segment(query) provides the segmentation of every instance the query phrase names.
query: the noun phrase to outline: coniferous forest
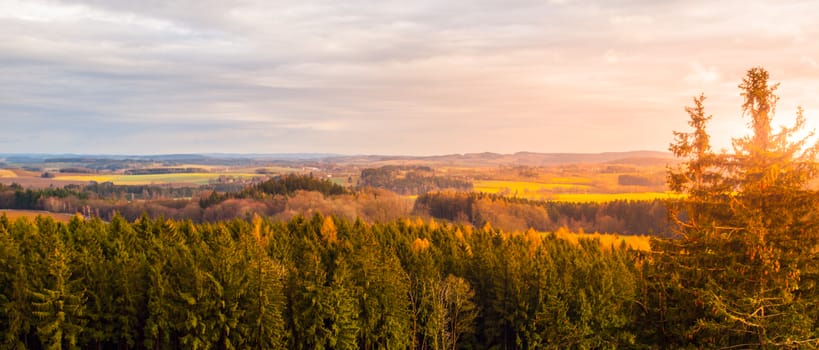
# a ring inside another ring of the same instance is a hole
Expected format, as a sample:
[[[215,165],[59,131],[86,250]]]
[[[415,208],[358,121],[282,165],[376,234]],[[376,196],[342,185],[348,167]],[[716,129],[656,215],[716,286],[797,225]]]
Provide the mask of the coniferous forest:
[[[682,162],[667,173],[670,188],[687,196],[664,203],[675,238],[654,238],[649,251],[639,251],[590,239],[572,243],[547,232],[497,230],[486,212],[471,225],[407,218],[382,224],[318,214],[279,221],[260,217],[201,223],[144,216],[130,222],[117,214],[109,221],[78,216],[64,224],[42,216],[34,220],[0,218],[0,348],[21,349],[393,349],[804,348],[819,347],[819,268],[815,257],[819,240],[819,194],[815,189],[818,145],[802,138],[805,120],[800,109],[792,126],[773,128],[777,87],[763,68],[751,68],[739,86],[744,100],[742,109],[752,132],[734,140],[732,152],[712,151],[704,96],[697,97],[688,111],[691,130],[677,133],[670,149]],[[435,208],[444,212],[473,216],[475,209]],[[483,198],[464,197],[454,202],[472,205]]]
[[[584,241],[578,245],[533,232],[509,234],[487,227],[481,229],[407,220],[377,226],[317,215],[278,223],[260,219],[201,224],[145,218],[129,223],[117,216],[110,223],[77,218],[65,225],[44,217],[34,221],[0,219],[2,306],[2,344],[8,348],[100,348],[201,349],[260,348],[336,349],[417,348],[421,349],[464,348],[616,347],[636,343],[637,256],[621,247],[603,247],[596,241]]]

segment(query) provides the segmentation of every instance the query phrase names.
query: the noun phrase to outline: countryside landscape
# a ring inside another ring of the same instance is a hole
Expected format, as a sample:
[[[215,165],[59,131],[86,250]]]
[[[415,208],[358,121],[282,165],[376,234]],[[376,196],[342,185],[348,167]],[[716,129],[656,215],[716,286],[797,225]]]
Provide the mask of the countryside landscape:
[[[300,4],[247,2],[0,1],[0,87],[0,347],[6,349],[819,349],[819,139],[815,134],[819,82],[812,14],[819,8],[807,2],[691,3],[554,1],[366,3],[311,0]]]

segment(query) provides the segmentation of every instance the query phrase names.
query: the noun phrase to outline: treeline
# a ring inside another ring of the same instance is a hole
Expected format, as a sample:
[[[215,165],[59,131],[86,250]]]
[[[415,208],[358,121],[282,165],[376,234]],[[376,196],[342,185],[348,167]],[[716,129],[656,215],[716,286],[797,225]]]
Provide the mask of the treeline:
[[[154,219],[159,217],[197,222],[228,220],[236,218],[248,218],[255,214],[285,220],[299,214],[311,215],[320,212],[351,219],[360,218],[369,222],[386,222],[410,215],[412,200],[385,190],[375,189],[360,189],[353,193],[327,180],[304,175],[291,175],[269,180],[265,183],[220,191],[222,184],[180,188],[168,186],[127,186],[104,183],[84,185],[68,185],[62,188],[24,189],[19,185],[5,186],[0,183],[0,209],[15,209],[42,210],[54,212],[81,213],[86,216],[98,216],[104,220],[111,220],[116,212],[129,220],[135,220],[145,213]]]
[[[25,189],[18,184],[6,185],[0,183],[0,208],[9,209],[38,210],[73,213],[80,212],[87,215],[96,214],[109,220],[116,210],[130,220],[136,219],[142,212],[147,212],[154,217],[163,217],[201,221],[227,219],[246,216],[245,211],[232,209],[237,205],[229,203],[223,208],[216,208],[211,210],[216,215],[208,215],[207,209],[221,204],[230,199],[248,206],[250,212],[263,206],[265,210],[256,212],[261,215],[271,215],[283,211],[285,199],[276,196],[294,197],[300,191],[316,191],[327,196],[341,195],[350,193],[345,188],[324,179],[315,178],[309,175],[300,175],[292,174],[270,179],[264,182],[247,186],[238,186],[230,184],[217,184],[194,187],[184,187],[145,185],[116,185],[110,182],[97,183],[93,182],[86,185],[67,185],[61,188]]]
[[[71,196],[80,197],[80,192],[74,188],[67,186],[63,188],[25,189],[20,185],[15,183],[8,185],[0,183],[0,208],[17,209],[44,210],[43,203],[47,198],[67,198]],[[81,195],[86,199],[88,195]]]
[[[634,347],[643,340],[635,323],[638,288],[636,255],[620,247],[602,247],[598,241],[583,241],[577,246],[549,235],[508,233],[496,229],[406,221],[372,225],[317,215],[307,218],[298,216],[287,222],[235,220],[204,224],[143,217],[131,224],[118,215],[109,222],[76,218],[65,225],[40,216],[36,221],[0,219],[0,343],[3,348],[194,349],[340,349],[605,348]]]
[[[292,196],[299,191],[315,191],[327,196],[346,194],[350,193],[347,189],[328,180],[306,175],[290,174],[273,178],[260,183],[239,187],[221,184],[207,185],[196,187],[184,187],[145,185],[116,185],[110,182],[98,183],[94,182],[84,185],[71,184],[60,188],[54,187],[39,189],[26,189],[18,184],[5,185],[0,183],[0,208],[11,209],[43,210],[58,212],[70,212],[87,204],[88,200],[130,201],[137,200],[162,200],[167,204],[168,200],[189,199],[206,192],[208,196],[199,201],[203,209],[231,198],[243,199],[248,198],[263,200],[277,195]],[[53,205],[58,202],[62,205]]]
[[[432,168],[424,166],[384,166],[379,168],[369,168],[362,170],[359,182],[359,187],[369,187],[386,189],[402,195],[418,195],[433,191],[448,189],[463,191],[471,191],[473,188],[472,182],[452,177],[436,176]]]
[[[627,234],[641,234],[666,237],[672,235],[665,205],[662,200],[644,201],[620,200],[602,203],[587,202],[583,203],[540,201],[534,201],[485,193],[442,191],[420,195],[415,202],[414,213],[461,223],[468,223],[480,228],[487,223],[506,230],[524,230],[531,228],[541,231],[555,231],[562,227],[575,231]]]
[[[618,175],[618,185],[625,186],[642,186],[646,187],[651,186],[662,186],[666,183],[664,177],[657,177],[655,178],[644,176],[626,174]]]
[[[188,198],[196,196],[203,188],[179,187],[147,185],[115,185],[110,182],[97,183],[93,182],[86,185],[78,185],[72,184],[61,187],[52,187],[40,189],[25,189],[19,184],[4,185],[0,183],[0,208],[11,209],[36,210],[43,210],[57,212],[74,212],[91,200],[121,200],[125,201],[136,200],[158,200],[178,198]]]
[[[263,197],[267,195],[280,195],[291,196],[297,191],[315,191],[327,196],[332,195],[339,195],[348,193],[346,188],[329,180],[315,177],[311,174],[307,175],[289,174],[283,176],[275,177],[264,182],[250,186],[243,194],[250,197]]]
[[[94,182],[84,186],[66,185],[67,188],[76,188],[81,199],[85,194],[88,198],[109,199],[141,200],[162,199],[187,198],[196,196],[204,187],[197,188],[191,187],[158,186],[154,185],[116,185],[110,182],[104,182],[100,183]]]

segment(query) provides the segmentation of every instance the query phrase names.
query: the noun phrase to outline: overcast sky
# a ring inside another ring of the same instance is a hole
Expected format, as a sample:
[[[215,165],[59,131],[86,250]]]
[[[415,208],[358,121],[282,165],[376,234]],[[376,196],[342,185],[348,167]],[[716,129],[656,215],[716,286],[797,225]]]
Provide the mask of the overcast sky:
[[[140,154],[212,152],[247,153],[439,154],[477,152],[592,152],[667,149],[673,131],[687,129],[684,108],[701,91],[708,96],[706,107],[714,116],[711,128],[718,145],[727,146],[729,138],[746,134],[737,86],[748,67],[762,65],[770,71],[773,80],[781,82],[778,117],[789,122],[797,105],[805,107],[809,121],[819,117],[819,27],[815,19],[819,1],[728,1],[422,0],[231,1],[213,0],[100,0],[72,1],[0,0],[0,152]]]

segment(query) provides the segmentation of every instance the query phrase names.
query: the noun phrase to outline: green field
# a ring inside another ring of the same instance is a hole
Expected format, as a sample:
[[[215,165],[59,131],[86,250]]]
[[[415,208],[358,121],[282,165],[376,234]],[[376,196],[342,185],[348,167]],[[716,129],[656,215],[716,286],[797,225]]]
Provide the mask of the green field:
[[[252,173],[177,173],[173,174],[130,175],[121,175],[117,174],[111,175],[79,175],[57,176],[55,180],[88,181],[95,181],[99,183],[106,182],[111,182],[118,185],[135,185],[158,184],[173,184],[180,183],[200,185],[207,184],[221,176],[225,176],[243,178],[252,178],[264,175]]]

